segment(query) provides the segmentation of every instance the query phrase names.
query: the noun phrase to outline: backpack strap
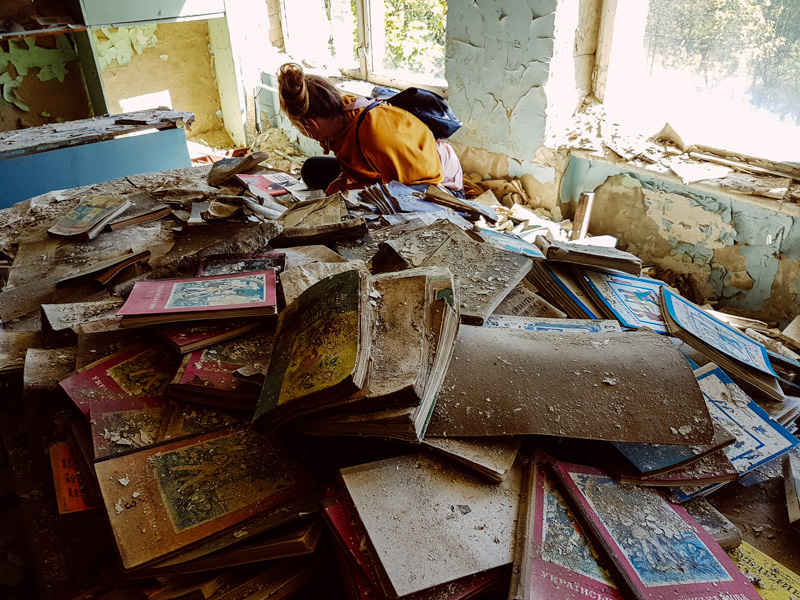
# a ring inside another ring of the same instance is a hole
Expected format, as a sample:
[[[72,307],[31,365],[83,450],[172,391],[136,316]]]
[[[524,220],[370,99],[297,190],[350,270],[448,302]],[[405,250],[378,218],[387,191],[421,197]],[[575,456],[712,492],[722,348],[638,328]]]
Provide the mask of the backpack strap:
[[[364,108],[358,118],[356,128],[356,138],[358,149],[368,166],[377,172],[377,169],[370,162],[365,155],[362,148],[360,141],[359,132],[361,125],[365,119],[368,112],[377,106],[381,104],[381,102],[376,101]]]

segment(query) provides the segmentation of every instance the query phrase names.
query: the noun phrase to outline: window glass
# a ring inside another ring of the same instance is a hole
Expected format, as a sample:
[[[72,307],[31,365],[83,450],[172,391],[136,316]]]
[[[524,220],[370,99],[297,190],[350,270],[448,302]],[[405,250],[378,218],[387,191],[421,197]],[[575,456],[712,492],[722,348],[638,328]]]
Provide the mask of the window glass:
[[[446,0],[364,0],[370,2],[373,61],[373,72],[409,81],[440,83],[444,81],[445,34],[447,6]]]
[[[616,120],[634,125],[642,132],[654,134],[667,122],[690,144],[697,143],[778,160],[800,162],[800,11],[800,0],[648,0],[631,0],[630,8],[622,0],[615,19],[604,102],[610,116]]]

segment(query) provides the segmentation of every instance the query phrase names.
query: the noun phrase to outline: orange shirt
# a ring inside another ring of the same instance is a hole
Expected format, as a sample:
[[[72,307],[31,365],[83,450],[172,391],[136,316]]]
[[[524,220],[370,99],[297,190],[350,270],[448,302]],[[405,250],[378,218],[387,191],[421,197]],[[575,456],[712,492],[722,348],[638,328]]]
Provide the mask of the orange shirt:
[[[368,112],[358,131],[361,144],[361,152],[356,139],[356,127],[358,119],[364,108],[345,111],[346,125],[339,133],[330,138],[329,149],[333,151],[341,166],[343,172],[328,188],[329,193],[336,191],[361,187],[379,182],[387,183],[395,180],[405,184],[425,184],[438,185],[443,179],[442,167],[434,138],[429,128],[420,120],[406,111],[386,103],[382,103]],[[355,100],[354,96],[344,96],[345,105]]]

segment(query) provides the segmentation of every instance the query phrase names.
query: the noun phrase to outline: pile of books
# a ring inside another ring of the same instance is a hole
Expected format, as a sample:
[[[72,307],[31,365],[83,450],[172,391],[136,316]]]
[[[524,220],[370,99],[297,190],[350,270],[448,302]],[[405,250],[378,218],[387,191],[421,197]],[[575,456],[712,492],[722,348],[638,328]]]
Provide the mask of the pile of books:
[[[117,296],[41,304],[42,332],[0,332],[0,373],[22,373],[28,398],[57,399],[71,415],[69,440],[49,447],[58,510],[64,515],[103,514],[116,555],[97,567],[98,582],[125,598],[229,600],[344,596],[355,599],[576,598],[760,598],[747,565],[768,560],[742,542],[741,532],[705,499],[780,465],[785,472],[790,523],[800,523],[796,423],[800,410],[790,357],[779,360],[738,328],[683,298],[665,283],[642,275],[641,260],[620,250],[536,238],[535,243],[470,224],[487,211],[393,183],[363,190],[355,203],[340,195],[299,200],[283,212],[269,246],[237,250],[218,222],[183,233],[218,239],[219,253],[181,256],[182,276],[156,277],[159,266]],[[239,181],[271,198],[297,186],[290,178],[239,173]]]

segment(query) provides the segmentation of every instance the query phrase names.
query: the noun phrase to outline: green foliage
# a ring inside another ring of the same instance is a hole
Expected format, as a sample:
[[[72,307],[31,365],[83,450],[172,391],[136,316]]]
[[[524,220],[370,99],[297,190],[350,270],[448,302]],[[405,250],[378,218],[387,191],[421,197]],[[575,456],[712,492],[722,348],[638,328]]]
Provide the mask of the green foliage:
[[[657,57],[663,66],[691,70],[703,77],[707,86],[712,86],[729,77],[749,77],[751,81],[750,92],[755,105],[767,107],[781,114],[797,114],[800,107],[800,97],[795,83],[800,80],[800,0],[650,0],[646,41],[651,59]]]
[[[416,73],[428,74],[440,77],[444,76],[445,31],[447,6],[446,0],[385,0],[386,55],[383,67],[392,70],[406,70]]]

